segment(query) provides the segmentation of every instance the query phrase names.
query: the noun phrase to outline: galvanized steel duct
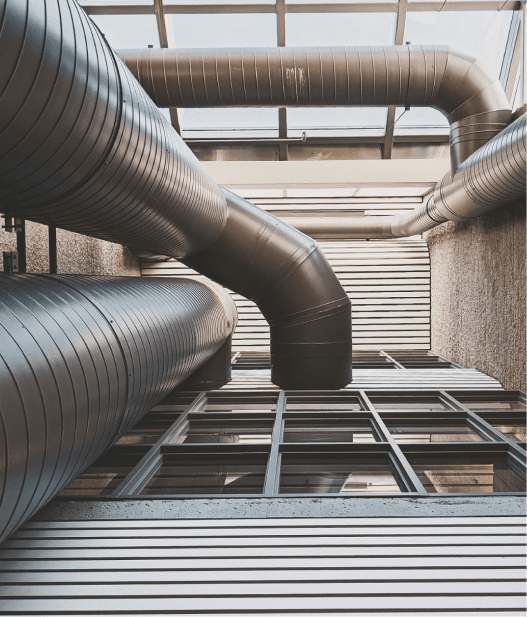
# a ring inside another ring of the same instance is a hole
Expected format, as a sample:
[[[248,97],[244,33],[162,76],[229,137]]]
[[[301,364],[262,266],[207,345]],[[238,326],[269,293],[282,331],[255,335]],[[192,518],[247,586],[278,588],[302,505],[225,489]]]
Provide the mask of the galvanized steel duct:
[[[525,197],[526,185],[526,116],[523,115],[463,162],[452,180],[449,172],[436,187],[432,196],[419,207],[408,214],[389,217],[378,216],[360,217],[290,217],[287,222],[309,235],[330,235],[334,237],[361,238],[390,238],[416,235],[424,232],[447,220],[462,221],[477,217],[495,208],[504,206]]]
[[[168,393],[216,353],[229,338],[236,324],[236,309],[229,295],[218,286],[185,279],[23,275],[1,274],[0,283],[0,542],[89,465]]]
[[[209,50],[199,49],[175,50],[120,50],[120,55],[156,104],[160,107],[272,106],[384,106],[388,105],[433,107],[443,112],[450,122],[452,174],[460,163],[508,125],[512,118],[510,105],[499,80],[493,77],[479,61],[443,46],[410,46],[294,48],[256,48]]]
[[[227,216],[232,217],[220,188],[215,184],[79,6],[71,0],[6,0],[0,7],[0,47],[4,53],[0,69],[0,211],[126,245],[138,249],[179,258],[205,252],[221,237],[228,235]],[[266,280],[276,302],[284,302],[283,318],[290,299],[283,282],[279,259],[292,263],[303,250],[304,237],[277,220],[276,225],[288,239],[286,246],[270,242],[258,246],[259,263],[242,263],[242,259],[231,259],[233,290],[242,294],[251,287],[247,279]],[[326,353],[337,340],[332,329],[322,332],[323,320],[302,328],[304,339],[289,341],[290,329],[274,327],[274,349],[278,350],[281,336],[285,345],[325,346]],[[323,303],[322,280],[327,288],[327,304],[334,302],[334,287],[341,287],[327,263],[321,260],[315,297],[302,293],[293,310],[310,315],[313,308]],[[317,382],[321,388],[340,387],[349,383],[351,343],[347,325],[342,337],[348,349],[334,361],[343,365],[335,373],[347,377],[337,380],[327,371]],[[304,363],[297,352],[285,362],[273,359],[275,380],[286,388],[294,388],[297,381],[290,381],[280,373],[300,375]],[[248,230],[239,229],[241,236],[262,224],[260,209],[247,209],[244,219]],[[215,268],[204,263],[201,272],[212,274]],[[227,261],[227,254],[217,253],[214,259]],[[304,266],[296,274],[314,272]],[[308,280],[300,286],[312,289]],[[328,368],[333,363],[325,357]]]
[[[211,244],[221,232],[226,214],[225,202],[219,188],[107,44],[104,38],[76,2],[69,0],[6,0],[0,4],[0,48],[3,52],[0,67],[0,210],[19,214],[28,219],[99,238],[177,257],[201,250]]]
[[[351,303],[316,242],[302,233],[233,193],[223,189],[228,207],[227,221],[224,230],[214,245],[202,252],[185,259],[184,263],[255,302],[270,325],[270,341],[272,364],[272,382],[285,389],[339,389],[351,382]]]

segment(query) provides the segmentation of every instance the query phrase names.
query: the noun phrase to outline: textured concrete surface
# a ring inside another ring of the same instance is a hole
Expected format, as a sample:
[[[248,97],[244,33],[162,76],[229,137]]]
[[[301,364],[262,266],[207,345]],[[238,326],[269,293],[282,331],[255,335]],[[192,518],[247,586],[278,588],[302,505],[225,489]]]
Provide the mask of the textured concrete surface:
[[[426,234],[431,260],[431,320],[433,352],[470,368],[475,368],[499,380],[505,388],[526,390],[526,251],[525,202],[495,211],[469,222],[459,223],[445,223]]]
[[[415,517],[444,516],[525,516],[525,499],[521,497],[502,497],[495,495],[491,496],[472,497],[380,498],[273,498],[237,499],[177,499],[104,501],[53,501],[30,520],[82,520],[105,519],[189,519],[276,518],[380,517],[411,516]]]
[[[140,260],[132,254],[126,247],[59,229],[57,233],[57,257],[59,273],[79,274],[140,276]],[[26,221],[27,271],[33,273],[49,273],[48,244],[48,226]],[[16,233],[7,233],[1,228],[0,233],[0,246],[2,251],[9,251],[16,250]],[[3,263],[0,258],[0,271],[3,271]]]

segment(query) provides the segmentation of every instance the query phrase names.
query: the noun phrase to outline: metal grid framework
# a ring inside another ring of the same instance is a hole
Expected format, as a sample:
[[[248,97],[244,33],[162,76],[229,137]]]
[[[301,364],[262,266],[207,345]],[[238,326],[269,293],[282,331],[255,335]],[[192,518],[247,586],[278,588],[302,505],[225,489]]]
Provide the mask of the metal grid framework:
[[[406,0],[371,2],[346,2],[290,3],[285,0],[276,0],[272,3],[249,2],[243,3],[195,3],[183,1],[171,4],[164,0],[154,0],[149,4],[130,1],[94,0],[81,0],[81,4],[89,15],[155,15],[161,48],[170,47],[170,26],[167,16],[189,14],[241,14],[245,13],[276,14],[276,46],[287,46],[287,34],[286,15],[296,13],[396,13],[396,18],[392,44],[404,45],[407,14],[412,12],[451,11],[514,11],[499,77],[510,100],[522,85],[522,25],[525,10],[519,0],[447,0],[410,2]],[[382,136],[358,137],[319,136],[310,137],[306,140],[312,144],[380,143],[382,147],[382,158],[390,160],[395,139],[396,107],[390,106],[387,113],[385,129]],[[288,142],[306,141],[305,134],[301,139],[288,137],[287,109],[282,106],[279,110],[278,138],[240,139],[242,140],[215,138],[186,140],[195,144],[242,142],[253,145],[264,143],[278,146],[280,160],[288,160]],[[417,140],[423,142],[448,142],[448,135],[426,134],[425,128],[422,135],[417,136]],[[181,132],[177,109],[171,108],[170,117],[175,130]],[[414,141],[416,137],[406,136],[402,139],[406,142]]]
[[[283,392],[241,391],[175,392],[155,408],[94,465],[65,489],[58,498],[88,500],[93,499],[240,498],[275,497],[287,495],[328,497],[361,496],[423,497],[440,494],[456,497],[480,495],[522,495],[525,476],[525,395],[519,392],[457,391],[400,392],[348,390],[321,392],[299,391]],[[500,468],[506,476],[501,489],[495,487]]]

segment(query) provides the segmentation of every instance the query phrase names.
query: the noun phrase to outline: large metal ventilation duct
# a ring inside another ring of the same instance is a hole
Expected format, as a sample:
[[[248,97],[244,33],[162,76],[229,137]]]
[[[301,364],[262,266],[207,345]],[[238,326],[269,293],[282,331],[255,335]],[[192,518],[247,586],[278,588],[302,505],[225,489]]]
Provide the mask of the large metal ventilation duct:
[[[307,234],[352,238],[393,238],[420,234],[448,220],[463,221],[479,216],[495,208],[504,206],[525,197],[526,185],[526,116],[523,115],[462,163],[453,179],[449,172],[436,187],[433,194],[420,206],[408,214],[388,217],[379,216],[359,217],[292,217],[288,219],[291,225]]]
[[[231,335],[236,323],[236,309],[229,295],[218,286],[185,279],[22,275],[1,274],[0,283],[0,542],[95,460],[119,437],[174,388],[219,351]]]
[[[270,326],[273,382],[284,389],[339,389],[351,381],[351,302],[331,269],[324,255],[314,240],[231,192],[224,189],[228,208],[227,223],[218,240],[208,249],[183,261],[189,266],[256,302]]]
[[[495,79],[479,61],[443,46],[410,46],[232,49],[210,50],[197,49],[177,50],[121,50],[120,55],[156,104],[160,107],[274,106],[383,106],[387,105],[433,107],[444,113],[450,124],[452,174],[465,159],[508,125],[512,118],[510,105],[499,80]]]
[[[354,238],[389,238],[419,234],[447,220],[465,220],[520,198],[525,194],[525,117],[508,126],[512,119],[510,105],[499,80],[494,78],[478,60],[441,46],[387,46],[381,47],[287,48],[199,50],[125,50],[118,52],[159,107],[246,106],[333,106],[337,105],[356,106],[393,105],[434,107],[444,113],[450,123],[451,172],[444,177],[429,200],[410,214],[396,217],[330,218],[290,218],[291,224],[305,233],[316,235],[326,234]]]
[[[233,214],[221,191],[153,103],[78,4],[72,0],[6,0],[0,4],[0,47],[3,56],[0,65],[0,211],[129,246],[136,249],[181,258],[206,252],[228,231],[228,218]],[[267,290],[277,290],[273,297],[287,306],[290,301],[277,260],[282,257],[287,263],[305,250],[304,237],[277,220],[275,224],[288,239],[289,255],[273,241],[258,245],[259,264],[244,261],[241,255],[228,263],[236,271],[231,278],[234,291],[243,293],[249,279],[266,277]],[[280,372],[284,362],[275,358],[288,357],[287,375],[299,375],[305,366],[299,354],[288,350],[328,343],[324,356],[335,342],[333,331],[320,332],[321,322],[313,322],[313,328],[304,327],[302,340],[289,341],[290,329],[275,327],[271,348],[275,379],[286,389],[296,385]],[[325,282],[327,293],[320,287],[313,299],[303,293],[293,310],[307,312],[335,300],[334,288],[340,285],[326,261],[318,259],[318,279]],[[351,359],[351,336],[346,343],[338,339],[348,350],[335,361],[344,365],[337,373],[343,377],[338,383],[329,368],[333,361],[317,366],[314,376],[304,375],[308,383],[318,383],[321,388],[342,387],[349,383]],[[248,227],[266,229],[270,217],[254,208],[244,216]],[[342,320],[352,322],[349,300]],[[249,234],[249,230],[238,229],[240,234]],[[223,254],[216,254],[214,259],[223,260]],[[301,268],[309,277],[313,271]],[[308,280],[301,287],[310,288]]]

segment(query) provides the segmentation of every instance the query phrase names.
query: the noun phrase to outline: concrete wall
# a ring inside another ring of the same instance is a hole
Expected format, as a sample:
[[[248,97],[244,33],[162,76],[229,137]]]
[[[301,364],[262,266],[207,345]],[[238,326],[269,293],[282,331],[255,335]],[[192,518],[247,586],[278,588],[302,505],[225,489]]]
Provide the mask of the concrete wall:
[[[140,260],[131,254],[127,248],[120,245],[57,229],[57,264],[59,273],[80,274],[140,276]],[[36,273],[49,273],[48,246],[48,226],[26,221],[27,272]],[[0,233],[0,243],[1,251],[7,251],[16,250],[16,233],[7,233],[1,228]],[[0,258],[0,271],[3,271],[3,262]]]
[[[465,366],[475,368],[497,379],[508,389],[526,389],[526,249],[525,202],[490,213],[466,223],[446,223],[425,234],[429,246],[431,262],[431,297],[432,351]]]

